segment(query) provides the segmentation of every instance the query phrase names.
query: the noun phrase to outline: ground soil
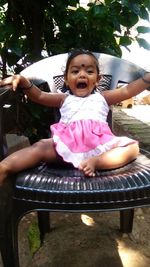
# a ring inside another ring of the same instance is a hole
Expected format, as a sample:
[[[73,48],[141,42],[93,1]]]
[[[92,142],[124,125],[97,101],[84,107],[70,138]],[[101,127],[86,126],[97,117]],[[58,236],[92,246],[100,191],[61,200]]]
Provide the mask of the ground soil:
[[[33,257],[31,255],[27,234],[28,229],[31,224],[36,221],[36,214],[32,213],[23,218],[20,224],[19,231],[20,264],[21,267],[97,267],[106,267],[110,266],[119,267],[150,267],[150,232],[149,228],[150,224],[150,208],[140,208],[135,210],[134,224],[132,234],[121,234],[119,230],[119,212],[87,214],[51,213],[51,232],[46,235],[43,245],[38,250]]]

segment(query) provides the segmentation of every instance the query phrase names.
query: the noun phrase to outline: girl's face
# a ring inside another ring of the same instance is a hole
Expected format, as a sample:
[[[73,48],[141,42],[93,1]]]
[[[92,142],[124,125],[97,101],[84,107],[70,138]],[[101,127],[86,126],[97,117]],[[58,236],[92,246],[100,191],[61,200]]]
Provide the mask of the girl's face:
[[[68,68],[68,71],[66,75],[65,76],[65,82],[67,86],[69,86],[70,89],[73,94],[80,97],[84,97],[90,95],[95,87],[96,85],[97,87],[100,77],[98,73],[96,65],[96,61],[93,56],[88,55],[84,54],[81,54],[72,59]]]

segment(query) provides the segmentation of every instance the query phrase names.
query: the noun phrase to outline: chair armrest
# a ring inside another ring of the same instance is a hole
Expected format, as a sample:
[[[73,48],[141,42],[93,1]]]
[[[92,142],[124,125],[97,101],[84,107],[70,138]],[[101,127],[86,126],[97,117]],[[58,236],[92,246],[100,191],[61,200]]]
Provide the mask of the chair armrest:
[[[150,158],[150,152],[148,150],[141,148],[140,149],[141,154],[143,154],[148,158]]]
[[[8,85],[0,88],[0,160],[1,160],[6,156],[8,151],[7,148],[6,138],[5,134],[4,125],[4,108],[8,108],[12,105],[11,104],[13,101],[15,93],[10,90],[10,85]]]
[[[5,104],[5,100],[7,102],[8,99],[9,101],[9,96],[13,94],[12,93],[10,89],[13,87],[11,85],[7,85],[7,86],[0,87],[0,104]]]

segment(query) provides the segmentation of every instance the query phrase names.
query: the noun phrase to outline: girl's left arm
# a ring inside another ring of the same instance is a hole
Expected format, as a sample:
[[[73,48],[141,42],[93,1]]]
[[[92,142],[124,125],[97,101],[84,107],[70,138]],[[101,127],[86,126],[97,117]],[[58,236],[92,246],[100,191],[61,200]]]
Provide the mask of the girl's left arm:
[[[143,91],[147,88],[150,87],[150,73],[146,73],[140,78],[123,87],[117,88],[113,90],[108,90],[103,92],[102,95],[103,95],[105,99],[109,106],[110,105],[111,105],[119,103],[122,101],[130,98],[137,95]]]

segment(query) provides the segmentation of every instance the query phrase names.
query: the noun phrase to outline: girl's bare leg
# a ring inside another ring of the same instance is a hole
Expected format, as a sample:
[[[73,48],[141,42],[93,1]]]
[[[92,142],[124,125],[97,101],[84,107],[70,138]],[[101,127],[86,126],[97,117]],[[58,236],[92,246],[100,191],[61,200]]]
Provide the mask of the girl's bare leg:
[[[139,152],[139,147],[137,143],[133,143],[135,144],[131,144],[125,147],[118,147],[104,153],[98,156],[85,160],[79,165],[79,169],[83,171],[87,176],[95,176],[95,170],[102,169],[112,169],[120,167],[128,163],[136,158]]]
[[[41,140],[33,145],[15,152],[10,155],[0,162],[0,184],[2,184],[6,178],[10,173],[16,173],[27,168],[30,168],[35,166],[41,161],[50,162],[54,162],[58,158],[58,154],[56,153],[55,148],[53,142],[51,138],[47,139],[45,139]]]

